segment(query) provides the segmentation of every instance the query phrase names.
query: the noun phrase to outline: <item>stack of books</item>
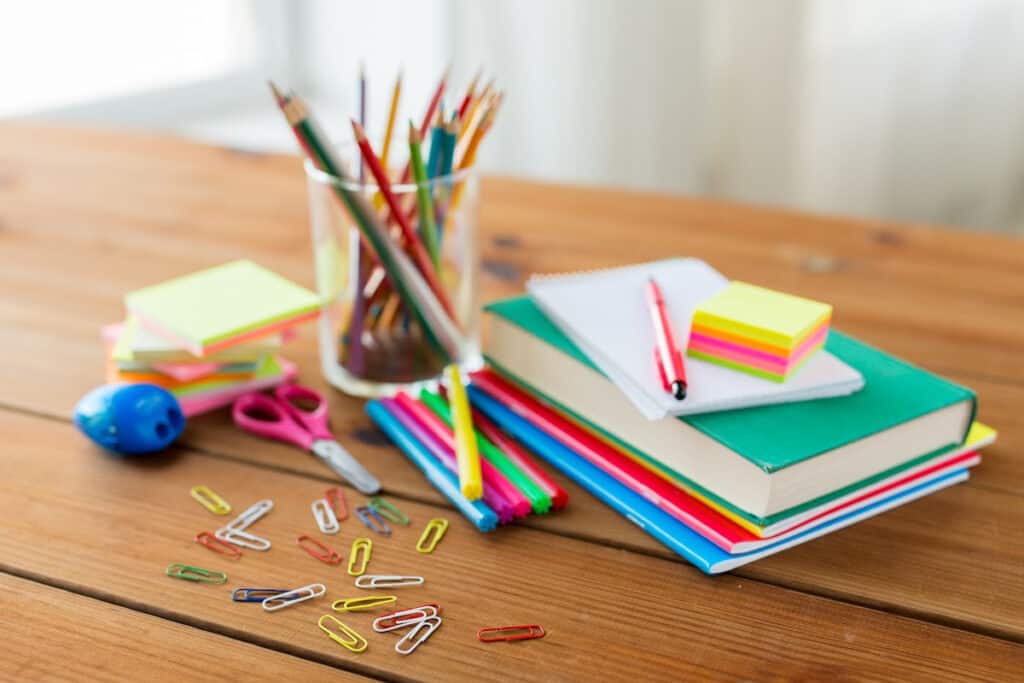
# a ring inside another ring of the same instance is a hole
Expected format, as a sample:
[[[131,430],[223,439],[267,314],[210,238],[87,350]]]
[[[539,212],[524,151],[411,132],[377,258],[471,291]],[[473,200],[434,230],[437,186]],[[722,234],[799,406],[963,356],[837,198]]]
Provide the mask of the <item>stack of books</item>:
[[[843,389],[825,397],[775,402],[765,399],[752,407],[648,418],[633,400],[533,298],[523,296],[487,306],[489,333],[485,355],[490,368],[474,374],[469,393],[475,407],[558,469],[706,573],[723,572],[847,526],[968,479],[968,469],[980,462],[979,449],[995,440],[995,431],[975,421],[977,406],[975,393],[833,329],[820,352],[860,376],[860,390]],[[714,366],[719,370],[777,387],[797,381],[815,360],[800,359],[807,364],[783,384]],[[614,309],[607,308],[608,335],[617,335]],[[563,325],[578,338],[580,327],[570,321]],[[693,368],[699,361],[690,357],[686,367],[693,380]],[[641,340],[640,326],[626,329]],[[637,349],[649,359],[651,349]],[[587,343],[597,353],[602,345]]]
[[[123,322],[104,327],[103,334],[108,350],[107,382],[152,383],[173,393],[188,417],[227,405],[244,393],[269,388],[293,379],[297,368],[279,354],[284,343],[294,334],[294,326],[316,316],[320,308],[317,295],[250,261],[239,260],[140,289],[125,296],[126,317]]]

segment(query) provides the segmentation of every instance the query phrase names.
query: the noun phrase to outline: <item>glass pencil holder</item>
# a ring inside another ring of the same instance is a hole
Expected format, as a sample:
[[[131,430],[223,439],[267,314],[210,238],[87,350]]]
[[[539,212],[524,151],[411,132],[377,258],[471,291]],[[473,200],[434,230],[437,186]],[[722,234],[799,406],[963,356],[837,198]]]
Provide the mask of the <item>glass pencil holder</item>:
[[[453,362],[470,371],[482,365],[479,340],[479,261],[478,242],[479,178],[473,168],[427,180],[422,185],[429,195],[433,218],[433,241],[425,224],[417,183],[392,181],[391,192],[420,246],[406,244],[403,232],[367,167],[364,183],[351,179],[343,180],[323,172],[305,160],[317,288],[323,301],[318,332],[322,372],[330,384],[350,395],[372,397],[392,394],[399,389],[413,391],[438,379],[446,365]],[[344,192],[361,198],[377,226],[383,228],[420,275],[442,310],[447,311],[459,334],[458,348],[444,348],[426,328],[430,327],[408,297],[408,289],[395,282],[395,273],[379,258],[365,229],[344,199]],[[355,145],[337,148],[353,179],[359,174]],[[389,169],[390,178],[401,176],[407,155]],[[425,269],[432,271],[433,279],[426,277]]]

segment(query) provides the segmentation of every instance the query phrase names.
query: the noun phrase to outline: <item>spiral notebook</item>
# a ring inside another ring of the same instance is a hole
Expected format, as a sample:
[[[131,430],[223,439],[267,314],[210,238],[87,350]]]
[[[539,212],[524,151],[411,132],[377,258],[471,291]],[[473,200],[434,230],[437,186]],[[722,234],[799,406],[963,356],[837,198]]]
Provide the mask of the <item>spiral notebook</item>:
[[[817,353],[785,383],[776,383],[693,358],[687,358],[688,396],[680,402],[664,391],[653,360],[654,334],[643,292],[648,278],[658,280],[665,297],[669,314],[682,346],[688,338],[694,308],[729,284],[726,277],[701,260],[680,258],[577,274],[533,276],[526,287],[533,301],[615,384],[648,420],[780,403],[817,399],[851,394],[865,385],[861,374],[825,350]]]

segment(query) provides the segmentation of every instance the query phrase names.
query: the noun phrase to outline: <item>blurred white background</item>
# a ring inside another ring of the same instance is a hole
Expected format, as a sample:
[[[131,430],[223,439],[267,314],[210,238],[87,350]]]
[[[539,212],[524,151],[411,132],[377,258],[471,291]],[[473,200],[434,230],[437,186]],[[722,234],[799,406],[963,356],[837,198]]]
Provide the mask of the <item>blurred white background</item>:
[[[0,1],[0,117],[30,117],[86,124],[159,130],[246,149],[294,151],[294,142],[265,89],[268,75],[306,96],[336,137],[347,136],[347,118],[355,113],[357,64],[363,59],[369,76],[371,130],[381,130],[396,70],[404,68],[403,117],[418,117],[446,64],[453,64],[451,82],[460,94],[479,66],[508,94],[480,161],[486,171],[538,179],[701,195],[866,217],[959,225],[968,228],[1024,232],[1024,5],[1013,0],[779,0],[765,3],[736,0],[95,0]]]

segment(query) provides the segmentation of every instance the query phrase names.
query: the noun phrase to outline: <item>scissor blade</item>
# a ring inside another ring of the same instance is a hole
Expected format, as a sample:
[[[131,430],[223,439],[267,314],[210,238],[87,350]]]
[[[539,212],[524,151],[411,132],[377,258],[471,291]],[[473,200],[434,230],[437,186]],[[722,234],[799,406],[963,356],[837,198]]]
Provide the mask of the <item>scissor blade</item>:
[[[312,452],[323,460],[328,466],[345,480],[352,484],[358,491],[368,495],[378,493],[381,487],[379,481],[340,444],[333,440],[317,440],[312,447]]]

